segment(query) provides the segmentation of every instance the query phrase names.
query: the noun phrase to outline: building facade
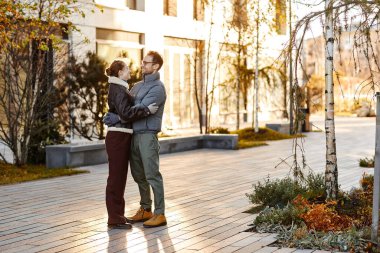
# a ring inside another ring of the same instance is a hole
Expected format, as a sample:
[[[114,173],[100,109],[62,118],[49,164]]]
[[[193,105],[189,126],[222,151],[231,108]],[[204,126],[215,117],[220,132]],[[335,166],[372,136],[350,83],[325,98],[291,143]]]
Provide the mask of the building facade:
[[[212,91],[211,126],[218,126],[232,124],[236,119],[236,100],[233,94],[235,86],[231,85],[229,90],[223,89],[220,83],[236,82],[226,76],[235,74],[229,72],[231,65],[228,59],[236,58],[235,54],[224,47],[225,44],[236,44],[238,34],[225,23],[226,19],[231,19],[231,5],[240,0],[221,1],[215,0],[208,1],[209,5],[204,6],[201,0],[96,0],[95,4],[102,10],[96,8],[94,13],[89,12],[85,19],[77,22],[82,34],[72,34],[71,39],[74,53],[79,57],[88,51],[92,51],[108,62],[126,55],[135,67],[139,67],[144,54],[151,50],[157,51],[163,55],[164,65],[160,72],[167,91],[167,99],[163,121],[164,129],[186,128],[199,126],[200,113],[204,118],[206,108],[202,94]],[[286,1],[282,0],[269,1],[259,1],[268,5],[273,2],[274,6],[271,18],[275,20],[276,32],[270,33],[267,28],[263,28],[263,33],[260,56],[268,61],[277,58],[284,44],[287,40],[286,19]],[[277,118],[284,109],[284,104],[280,103],[283,89],[279,88],[275,90],[260,89],[261,95],[259,117],[263,120]],[[246,103],[241,99],[241,122],[251,122],[253,111],[253,87],[248,87]],[[253,56],[247,58],[245,64],[252,69],[255,68]],[[91,42],[87,44],[80,43],[84,34]],[[197,89],[200,83],[204,84],[201,89]],[[254,51],[248,47],[247,52]]]
[[[369,32],[371,40],[371,44],[363,36],[359,36],[355,26],[351,26],[351,30],[346,30],[337,35],[334,48],[334,81],[335,105],[336,111],[349,112],[353,112],[363,104],[372,103],[374,90],[380,80],[380,76],[376,70],[376,62],[379,62],[380,48],[378,41],[378,35],[375,29]],[[309,82],[309,86],[320,92],[312,97],[311,105],[321,110],[323,107],[318,104],[324,105],[324,97],[325,55],[325,39],[322,35],[315,38],[309,39],[305,41],[303,49],[303,60],[305,78],[304,83]],[[366,54],[373,60],[368,61]],[[376,71],[370,72],[371,68]]]

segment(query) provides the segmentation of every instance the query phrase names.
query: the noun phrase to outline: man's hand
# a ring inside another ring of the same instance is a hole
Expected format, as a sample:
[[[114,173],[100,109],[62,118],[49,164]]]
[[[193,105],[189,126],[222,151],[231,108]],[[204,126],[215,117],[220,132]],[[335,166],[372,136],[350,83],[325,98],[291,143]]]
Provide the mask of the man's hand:
[[[110,112],[108,112],[103,118],[103,123],[109,127],[121,121],[120,120],[120,119],[118,115]]]
[[[151,114],[155,114],[157,111],[159,107],[155,104],[157,103],[153,103],[149,105],[148,108]]]

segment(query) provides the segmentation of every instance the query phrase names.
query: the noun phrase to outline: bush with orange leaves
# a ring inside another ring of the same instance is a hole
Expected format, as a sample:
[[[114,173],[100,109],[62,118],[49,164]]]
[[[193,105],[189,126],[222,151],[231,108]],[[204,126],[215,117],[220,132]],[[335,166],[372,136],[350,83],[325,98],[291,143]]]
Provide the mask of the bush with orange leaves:
[[[294,206],[300,211],[299,217],[303,220],[309,229],[313,229],[317,231],[325,231],[323,232],[332,231],[340,231],[345,230],[351,228],[353,221],[349,216],[339,214],[335,209],[337,203],[334,201],[329,201],[325,203],[319,204],[315,204],[311,203],[307,200],[301,196],[297,196],[293,201]]]

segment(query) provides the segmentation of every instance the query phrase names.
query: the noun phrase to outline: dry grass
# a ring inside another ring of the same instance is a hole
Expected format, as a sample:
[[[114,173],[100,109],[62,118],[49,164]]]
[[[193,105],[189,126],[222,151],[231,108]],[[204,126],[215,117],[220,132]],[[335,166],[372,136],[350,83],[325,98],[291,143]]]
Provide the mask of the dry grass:
[[[241,149],[255,147],[268,145],[268,144],[262,141],[258,141],[244,140],[239,140],[238,143],[238,148]]]
[[[238,142],[239,149],[242,148],[247,148],[268,145],[265,141],[281,140],[286,139],[287,139],[304,136],[302,135],[293,135],[283,134],[273,130],[266,128],[259,128],[259,132],[255,133],[253,128],[247,128],[236,131],[232,131],[231,134],[238,134],[239,144]]]
[[[25,165],[21,167],[16,166],[11,164],[0,163],[0,185],[11,184],[29,181],[47,178],[62,176],[66,176],[78,174],[83,173],[89,173],[85,170],[79,170],[68,168],[62,168],[48,169],[43,165]]]

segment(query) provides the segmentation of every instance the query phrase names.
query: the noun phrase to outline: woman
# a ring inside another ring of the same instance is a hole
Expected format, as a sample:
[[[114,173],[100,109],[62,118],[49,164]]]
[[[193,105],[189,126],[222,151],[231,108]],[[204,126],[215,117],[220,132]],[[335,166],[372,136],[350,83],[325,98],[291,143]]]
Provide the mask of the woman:
[[[124,194],[126,183],[131,141],[131,137],[133,132],[131,122],[135,120],[140,119],[156,112],[158,108],[154,103],[148,106],[140,104],[134,105],[132,96],[128,90],[128,84],[126,80],[130,79],[130,72],[128,67],[124,61],[115,60],[105,72],[109,78],[108,104],[110,112],[117,114],[121,120],[109,127],[105,141],[109,164],[109,175],[107,180],[106,195],[106,203],[108,215],[108,226],[112,228],[129,229],[133,226],[127,222],[124,212],[125,207]]]

